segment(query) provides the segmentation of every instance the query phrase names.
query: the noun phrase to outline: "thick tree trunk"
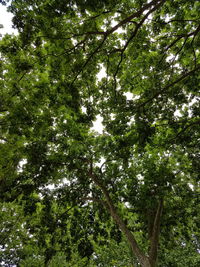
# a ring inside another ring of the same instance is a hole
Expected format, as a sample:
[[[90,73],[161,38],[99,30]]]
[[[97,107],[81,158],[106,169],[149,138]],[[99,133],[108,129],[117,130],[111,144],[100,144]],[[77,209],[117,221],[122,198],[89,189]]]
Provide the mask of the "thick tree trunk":
[[[137,242],[134,237],[134,236],[130,230],[128,228],[122,219],[118,214],[113,203],[111,198],[107,189],[99,179],[93,172],[92,164],[91,162],[90,168],[89,175],[95,184],[100,187],[105,197],[106,201],[106,206],[108,209],[112,217],[117,224],[121,230],[125,235],[130,245],[134,255],[136,256],[138,260],[142,267],[152,267],[150,264],[148,257],[145,255],[139,247]]]
[[[155,267],[151,265],[148,259],[147,259],[143,262],[144,263],[140,265],[143,267]]]
[[[149,260],[151,264],[152,267],[155,267],[157,262],[158,247],[159,243],[160,227],[161,218],[162,214],[163,206],[163,199],[161,199],[158,204],[157,210],[156,213],[154,220],[154,221],[151,233],[150,242],[149,256]]]
[[[107,189],[104,185],[99,179],[93,172],[92,164],[91,162],[90,168],[89,175],[94,183],[99,187],[100,187],[104,195],[106,200],[106,204],[105,204],[111,215],[114,220],[121,230],[125,235],[131,247],[133,254],[134,254],[141,265],[141,267],[154,267],[156,266],[157,254],[159,235],[160,220],[162,212],[163,200],[159,203],[154,221],[152,232],[152,236],[150,246],[149,257],[145,255],[143,251],[139,248],[137,241],[136,241],[134,236],[122,219],[118,214]]]

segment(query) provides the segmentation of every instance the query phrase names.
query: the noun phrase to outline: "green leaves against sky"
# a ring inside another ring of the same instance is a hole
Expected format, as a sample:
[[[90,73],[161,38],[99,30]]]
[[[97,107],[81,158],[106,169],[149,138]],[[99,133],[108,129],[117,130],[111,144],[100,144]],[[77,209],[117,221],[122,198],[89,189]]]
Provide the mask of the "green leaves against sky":
[[[159,0],[147,1],[136,0],[124,1],[61,1],[13,0],[8,5],[9,11],[13,13],[13,25],[20,32],[17,36],[5,35],[0,42],[1,61],[0,66],[0,161],[1,233],[0,262],[6,266],[69,266],[151,266],[199,266],[199,186],[200,108],[199,104],[200,36],[200,2],[184,0],[178,1]],[[92,128],[96,118],[102,118],[103,132],[99,133]],[[104,77],[98,77],[102,68],[105,73]],[[5,212],[9,211],[6,218]]]

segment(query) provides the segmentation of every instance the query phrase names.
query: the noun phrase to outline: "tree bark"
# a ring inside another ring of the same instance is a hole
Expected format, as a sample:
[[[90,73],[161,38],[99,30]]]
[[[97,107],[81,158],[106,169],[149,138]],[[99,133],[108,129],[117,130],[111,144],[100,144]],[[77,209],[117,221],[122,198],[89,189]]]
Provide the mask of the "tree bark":
[[[139,247],[137,241],[136,241],[134,236],[122,219],[118,214],[114,205],[107,189],[99,179],[93,172],[92,164],[91,162],[90,168],[89,175],[92,180],[102,191],[105,197],[106,201],[106,206],[108,209],[112,217],[121,230],[125,235],[131,247],[133,254],[135,255],[142,267],[154,267],[152,266],[151,265],[149,259],[142,251]]]
[[[163,198],[159,201],[154,220],[152,226],[150,240],[149,255],[147,256],[140,248],[133,234],[129,229],[126,224],[118,213],[116,209],[110,196],[109,192],[103,183],[99,178],[93,171],[93,165],[92,161],[88,160],[87,161],[90,166],[88,174],[91,179],[101,190],[104,196],[106,201],[99,201],[107,208],[110,213],[111,216],[116,223],[120,229],[125,235],[127,239],[133,253],[142,267],[156,267],[157,261],[157,256],[159,240],[160,230],[160,223],[162,214],[163,206]]]
[[[158,250],[159,239],[160,231],[160,225],[162,213],[163,207],[163,200],[162,198],[159,202],[156,213],[154,220],[151,237],[150,238],[150,245],[149,256],[149,260],[151,264],[152,267],[154,267],[156,266]]]

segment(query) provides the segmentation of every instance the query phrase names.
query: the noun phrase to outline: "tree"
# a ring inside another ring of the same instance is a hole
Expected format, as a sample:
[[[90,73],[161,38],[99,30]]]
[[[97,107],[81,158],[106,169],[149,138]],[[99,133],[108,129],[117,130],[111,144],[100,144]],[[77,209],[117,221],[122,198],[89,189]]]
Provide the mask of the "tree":
[[[2,60],[1,67],[1,148],[1,201],[9,202],[21,197],[25,208],[33,198],[33,194],[43,197],[49,184],[58,187],[50,194],[50,207],[54,206],[54,195],[63,200],[63,206],[85,211],[88,217],[92,217],[91,229],[96,235],[95,224],[95,214],[104,214],[104,220],[108,222],[112,219],[123,234],[133,253],[133,261],[136,266],[150,267],[159,266],[180,266],[175,261],[172,247],[176,247],[176,257],[183,257],[185,250],[191,254],[190,264],[199,265],[198,201],[199,191],[199,104],[199,38],[200,26],[199,13],[200,5],[198,1],[170,1],[164,0],[142,1],[68,1],[28,1],[12,0],[8,9],[14,14],[13,23],[19,32],[19,36],[6,36],[2,39],[0,48]],[[93,123],[100,115],[103,121],[103,133],[99,134],[91,129]],[[47,226],[41,221],[38,228],[56,232],[59,227],[52,222]],[[77,237],[78,254],[90,259],[94,250],[83,251]],[[45,255],[46,266],[56,254],[51,251]],[[106,76],[98,80],[98,74],[101,69],[105,69]],[[89,237],[87,226],[83,223],[88,243]],[[103,223],[99,215],[98,224]],[[62,240],[57,240],[57,244],[62,244]],[[75,218],[75,212],[70,218]],[[81,214],[79,222],[83,220]]]

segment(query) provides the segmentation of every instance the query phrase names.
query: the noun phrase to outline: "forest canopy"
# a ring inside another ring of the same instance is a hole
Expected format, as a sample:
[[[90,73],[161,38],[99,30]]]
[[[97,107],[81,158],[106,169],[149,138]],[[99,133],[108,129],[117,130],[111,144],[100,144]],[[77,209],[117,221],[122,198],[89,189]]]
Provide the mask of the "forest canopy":
[[[8,6],[8,11],[13,14],[13,27],[18,30],[18,35],[5,35],[0,41],[0,167],[0,266],[81,266],[125,267],[130,266],[155,267],[200,267],[200,213],[199,215],[200,132],[200,2],[192,0],[120,0],[73,0],[69,1],[63,0],[13,0],[0,2]],[[98,131],[94,126],[97,120],[102,122],[102,132]]]

